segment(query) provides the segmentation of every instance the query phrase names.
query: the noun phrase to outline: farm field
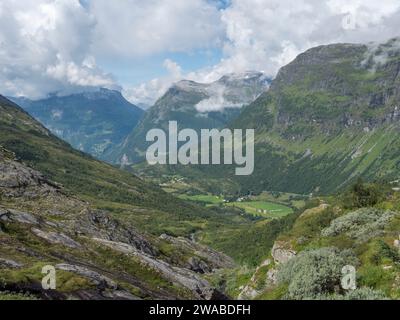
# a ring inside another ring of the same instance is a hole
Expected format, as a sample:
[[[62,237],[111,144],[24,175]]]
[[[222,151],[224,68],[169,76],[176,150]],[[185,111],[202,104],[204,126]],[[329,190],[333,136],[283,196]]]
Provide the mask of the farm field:
[[[222,205],[229,207],[233,207],[242,209],[246,211],[246,213],[250,214],[254,216],[267,218],[272,219],[281,218],[285,216],[293,213],[293,209],[291,207],[281,204],[269,201],[246,201],[238,202],[240,201],[226,203],[222,197],[211,195],[178,195],[180,199],[202,203],[207,206],[211,206]]]
[[[240,207],[238,208],[244,209],[248,213],[257,216],[276,219],[277,218],[281,218],[288,215],[293,213],[293,209],[284,205],[271,202],[263,201],[247,201],[243,202],[236,202],[227,204],[227,206]]]
[[[252,198],[252,200],[261,201],[265,201],[274,203],[278,203],[289,206],[290,207],[299,208],[297,209],[304,207],[305,203],[305,200],[309,197],[305,195],[300,195],[296,194],[279,192],[280,193],[270,192],[264,192],[259,195],[255,197]]]

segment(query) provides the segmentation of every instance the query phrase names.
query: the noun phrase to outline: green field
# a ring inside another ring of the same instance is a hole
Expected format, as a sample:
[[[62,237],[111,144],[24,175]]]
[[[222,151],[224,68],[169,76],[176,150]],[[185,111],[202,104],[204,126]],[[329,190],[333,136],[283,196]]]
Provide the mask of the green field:
[[[239,208],[245,210],[249,214],[260,217],[269,218],[280,218],[293,213],[293,209],[287,206],[273,202],[269,201],[254,201],[234,202],[226,203],[222,197],[211,195],[178,195],[180,199],[202,203],[207,206],[225,205],[226,206]]]
[[[293,209],[289,207],[279,204],[271,202],[261,201],[248,201],[244,202],[237,202],[226,204],[229,206],[237,207],[243,209],[248,213],[253,215],[258,216],[269,218],[280,218],[288,215],[293,213]]]
[[[305,203],[305,201],[308,197],[309,196],[289,193],[277,192],[266,192],[266,191],[255,197],[252,197],[252,200],[276,203],[278,203],[291,207],[299,209],[304,207]]]

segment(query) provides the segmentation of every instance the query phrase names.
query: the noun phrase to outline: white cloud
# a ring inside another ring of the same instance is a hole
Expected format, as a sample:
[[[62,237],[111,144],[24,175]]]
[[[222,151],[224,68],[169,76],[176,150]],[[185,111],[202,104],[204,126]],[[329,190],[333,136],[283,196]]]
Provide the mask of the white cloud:
[[[226,40],[223,45],[224,58],[216,65],[184,75],[185,78],[201,82],[210,82],[216,80],[225,74],[250,70],[262,71],[271,77],[275,76],[279,68],[293,60],[298,54],[314,46],[338,42],[349,42],[366,43],[372,41],[382,42],[392,37],[400,36],[400,1],[396,0],[295,0],[232,0],[231,5],[221,12],[221,21],[225,28]],[[351,25],[345,24],[346,19],[350,19]],[[159,96],[153,95],[154,100]]]
[[[270,75],[274,75],[280,67],[289,62],[299,53],[313,46],[337,42],[358,42],[383,41],[391,37],[399,36],[400,24],[399,14],[400,2],[396,0],[369,1],[361,0],[284,0],[251,0],[245,1],[234,0],[231,7],[227,8],[222,15],[222,19],[226,26],[228,41],[225,47],[226,58],[216,69],[242,71],[253,68],[264,71]],[[350,29],[343,28],[343,20],[349,14],[355,23],[354,28]]]
[[[1,4],[0,17],[0,81],[5,84],[1,93],[11,95],[23,95],[35,98],[56,91],[61,93],[74,91],[84,86],[114,86],[114,80],[97,67],[90,53],[90,47],[93,28],[95,24],[94,18],[81,6],[78,0],[27,0],[21,1],[3,0]]]
[[[167,91],[171,84],[180,80],[185,77],[182,72],[182,68],[175,62],[169,59],[166,59],[163,64],[163,67],[168,71],[168,75],[162,78],[158,78],[154,79],[147,83],[144,83],[138,86],[127,88],[122,92],[125,98],[137,105],[147,108],[153,104],[160,97]]]
[[[175,62],[169,59],[166,59],[164,62],[163,66],[167,69],[173,79],[178,79],[182,77],[182,68]]]
[[[210,98],[202,101],[195,106],[196,110],[201,113],[214,112],[223,110],[226,108],[233,108],[238,107],[238,108],[243,106],[243,104],[235,104],[229,101],[225,97],[226,89],[224,85],[213,84],[207,91]]]
[[[91,0],[89,4],[90,11],[97,18],[96,36],[94,46],[98,53],[106,55],[121,55],[130,57],[141,56],[163,52],[181,52],[218,45],[224,30],[219,22],[220,13],[216,6],[205,0],[176,0],[172,1],[158,0],[131,0],[117,1],[101,0]]]
[[[111,79],[107,78],[104,74],[100,74],[95,70],[95,66],[93,65],[88,66],[85,59],[80,66],[72,61],[66,61],[59,55],[57,55],[57,60],[56,64],[47,66],[45,74],[49,76],[50,78],[60,82],[66,82],[67,84],[79,86],[84,87],[88,87],[92,86],[97,87],[108,87],[114,85]]]
[[[93,86],[114,87],[116,81],[96,64],[96,60],[133,58],[140,61],[141,57],[164,55],[173,52],[195,52],[195,50],[220,47],[225,57],[218,63],[203,69],[187,73],[175,62],[166,59],[164,66],[170,73],[166,76],[125,90],[124,94],[134,102],[151,104],[174,82],[184,78],[202,82],[211,82],[228,73],[250,70],[264,71],[268,76],[274,76],[279,68],[289,62],[299,53],[313,46],[337,42],[358,42],[381,41],[400,35],[400,0],[232,0],[229,6],[221,10],[217,4],[224,1],[198,0],[113,0],[84,0],[84,7],[79,0],[1,0],[0,5],[0,78],[3,94],[38,97],[54,91],[67,92]]]
[[[114,59],[137,57],[174,51],[188,51],[217,45],[220,41],[223,30],[218,22],[220,13],[216,7],[206,0],[177,0],[173,1],[153,0],[146,1],[138,0],[85,0],[83,6],[80,0],[1,0],[0,5],[0,80],[3,84],[2,93],[8,95],[23,95],[35,98],[54,92],[66,93],[96,86],[111,87],[115,88],[115,80],[96,65],[96,58],[103,57]],[[176,79],[180,71],[177,66],[167,61],[165,67],[171,71],[170,81]],[[163,80],[155,80],[149,86],[166,88]]]

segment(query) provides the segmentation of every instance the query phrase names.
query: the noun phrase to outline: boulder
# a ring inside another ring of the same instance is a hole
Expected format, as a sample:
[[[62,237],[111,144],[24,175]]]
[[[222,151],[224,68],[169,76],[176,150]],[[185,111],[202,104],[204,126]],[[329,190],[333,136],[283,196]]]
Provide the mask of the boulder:
[[[35,225],[39,225],[39,220],[31,214],[15,210],[10,209],[9,211],[11,220],[17,222],[25,224]]]
[[[212,272],[212,270],[207,263],[197,257],[190,257],[188,261],[188,268],[194,272],[203,274]]]
[[[399,239],[395,239],[394,242],[394,247],[395,247],[400,250],[400,237],[399,235]]]
[[[246,285],[239,295],[237,299],[240,300],[251,300],[256,298],[260,293],[260,292],[248,285],[247,287]]]
[[[31,214],[15,210],[9,209],[0,209],[0,221],[9,222],[16,222],[26,224],[34,225],[38,225],[39,223],[38,219],[37,219],[32,215]]]
[[[277,276],[278,272],[277,269],[270,269],[267,273],[267,283],[274,285],[277,284]]]
[[[276,241],[271,251],[271,254],[276,264],[282,264],[286,263],[290,260],[296,256],[296,252],[292,249],[288,243],[284,242]]]

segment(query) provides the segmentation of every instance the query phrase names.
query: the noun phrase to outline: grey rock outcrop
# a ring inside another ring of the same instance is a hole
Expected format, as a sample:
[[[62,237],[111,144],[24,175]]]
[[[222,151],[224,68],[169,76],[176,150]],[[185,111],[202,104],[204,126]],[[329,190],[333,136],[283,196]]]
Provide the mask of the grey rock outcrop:
[[[197,257],[190,257],[187,263],[189,269],[197,273],[199,273],[203,274],[212,272],[212,270],[209,265],[202,260]]]
[[[290,245],[284,242],[276,241],[271,251],[271,254],[276,264],[282,264],[286,263],[290,260],[296,256],[296,252],[292,249],[291,249]]]
[[[143,264],[162,274],[163,278],[186,288],[194,292],[198,299],[210,300],[215,299],[222,299],[226,297],[211,286],[208,282],[197,275],[192,271],[182,268],[175,267],[170,265],[164,261],[155,259],[137,250],[136,248],[125,243],[121,243],[94,238],[94,240],[110,248],[125,254],[136,256],[140,261]]]
[[[75,273],[79,275],[90,279],[96,286],[106,288],[113,289],[117,289],[118,285],[112,280],[98,273],[87,268],[75,265],[65,264],[57,264],[59,265],[55,265],[56,269],[65,271]]]
[[[18,293],[22,292],[41,299],[107,299],[130,300],[142,298],[165,299],[224,299],[228,298],[199,275],[234,264],[229,257],[185,239],[161,239],[140,232],[130,223],[113,217],[109,212],[95,209],[88,202],[81,200],[49,181],[40,173],[15,160],[14,156],[0,147],[0,235],[2,242],[0,249],[0,269],[24,269],[41,262],[45,262],[56,266],[56,269],[76,274],[90,281],[78,282],[72,291],[66,290],[61,284],[56,290],[46,291],[33,279],[25,282],[11,281],[0,289]],[[135,270],[124,269],[114,262],[111,267],[107,259],[118,259],[104,251],[104,246],[130,256],[139,269],[139,274]],[[147,279],[140,278],[140,272],[154,270],[154,276],[160,281],[173,284],[173,286],[155,286]],[[168,241],[178,255],[166,253],[158,249]],[[32,245],[32,235],[37,237],[36,242],[41,245]],[[184,254],[180,254],[181,248]],[[188,257],[188,251],[192,256]]]
[[[202,273],[206,273],[216,269],[231,268],[235,266],[233,259],[224,254],[202,245],[194,242],[188,239],[181,237],[176,238],[164,234],[160,236],[160,239],[167,241],[177,247],[192,253],[193,251],[196,257],[189,258],[188,265],[192,270],[196,271],[196,269]],[[207,265],[208,267],[204,266]]]
[[[33,228],[32,227],[32,232],[37,236],[53,244],[59,244],[72,248],[76,249],[81,247],[81,245],[69,237],[62,233],[50,232],[46,232],[39,229]]]
[[[39,224],[39,220],[31,214],[11,209],[0,209],[0,220],[2,221],[15,222],[32,225],[37,225]]]
[[[7,268],[12,268],[14,269],[21,268],[23,265],[15,261],[8,259],[6,259],[0,258],[0,268],[4,267]]]
[[[154,256],[158,256],[158,250],[142,235],[133,228],[132,227],[128,228],[115,219],[112,219],[108,213],[103,211],[86,209],[72,227],[72,229],[81,234],[93,237],[105,239],[116,242],[126,243],[133,246],[137,249],[149,255]]]
[[[33,198],[59,190],[60,186],[47,180],[41,173],[11,159],[4,159],[0,163],[0,194],[6,197],[18,197],[23,196]]]

